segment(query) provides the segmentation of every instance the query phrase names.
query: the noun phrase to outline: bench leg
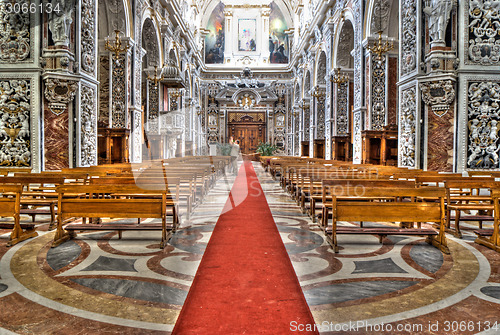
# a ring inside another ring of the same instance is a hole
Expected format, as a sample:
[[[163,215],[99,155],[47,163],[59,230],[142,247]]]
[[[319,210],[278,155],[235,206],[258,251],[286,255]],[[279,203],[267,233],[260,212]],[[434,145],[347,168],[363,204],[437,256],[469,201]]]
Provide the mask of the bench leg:
[[[57,224],[56,221],[55,208],[55,204],[51,203],[50,206],[51,219],[48,230],[51,231],[55,229]]]
[[[52,245],[52,247],[56,247],[61,244],[69,240],[74,237],[76,233],[71,234],[63,229],[62,224],[62,218],[58,215],[57,222],[57,226],[56,231]]]
[[[461,212],[460,210],[456,210],[455,219],[455,237],[460,238],[462,238],[462,234],[460,228],[460,222]]]
[[[311,196],[310,203],[310,208],[309,213],[311,217],[312,222],[315,223],[316,221],[315,215],[315,211],[316,201]]]
[[[29,238],[38,236],[38,233],[34,230],[36,229],[30,229],[24,230],[21,228],[20,221],[20,217],[17,213],[14,217],[14,223],[13,230],[7,243],[7,247],[8,247],[12,246]]]

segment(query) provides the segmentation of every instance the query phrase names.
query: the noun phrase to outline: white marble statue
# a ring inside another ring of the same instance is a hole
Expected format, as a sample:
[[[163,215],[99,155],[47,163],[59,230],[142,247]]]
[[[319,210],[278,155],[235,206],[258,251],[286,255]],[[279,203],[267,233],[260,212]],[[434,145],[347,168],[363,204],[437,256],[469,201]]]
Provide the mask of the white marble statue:
[[[49,15],[49,28],[52,34],[52,38],[56,46],[69,46],[69,40],[71,24],[73,23],[72,16],[74,8],[73,0],[51,0],[52,8],[59,8],[59,11],[53,10]]]
[[[428,18],[428,23],[429,33],[432,40],[433,44],[445,45],[445,34],[448,23],[450,18],[450,14],[452,9],[452,0],[425,0],[425,6],[423,10]]]

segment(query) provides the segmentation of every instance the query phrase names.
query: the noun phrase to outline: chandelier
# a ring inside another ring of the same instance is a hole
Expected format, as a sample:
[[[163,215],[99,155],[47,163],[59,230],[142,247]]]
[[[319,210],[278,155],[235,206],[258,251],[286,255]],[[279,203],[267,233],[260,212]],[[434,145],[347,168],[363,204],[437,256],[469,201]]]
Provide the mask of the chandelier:
[[[342,73],[341,75],[340,70],[340,68],[336,68],[335,67],[334,72],[332,79],[330,79],[330,81],[339,85],[348,82],[349,78],[348,76]]]
[[[382,40],[382,35],[383,31],[382,26],[382,8],[381,1],[379,0],[378,3],[378,13],[379,25],[378,38],[374,45],[368,48],[369,51],[377,55],[376,58],[378,61],[382,60],[382,55],[386,53],[394,48],[393,42],[391,40],[390,44],[387,40],[385,43]]]
[[[154,82],[155,88],[156,89],[157,89],[158,83],[164,79],[164,77],[162,73],[162,70],[160,70],[160,75],[158,75],[158,66],[155,65],[154,68],[154,76],[147,75],[147,80]]]
[[[386,53],[394,48],[393,42],[391,40],[390,44],[388,41],[384,42],[382,40],[382,31],[378,31],[378,39],[373,46],[369,47],[368,46],[368,50],[377,55],[375,59],[380,60],[382,59],[382,55]]]
[[[115,54],[114,57],[117,63],[120,61],[120,54],[126,52],[130,47],[129,41],[126,41],[126,43],[122,43],[120,36],[121,32],[118,28],[113,31],[115,32],[115,37],[113,43],[111,43],[111,38],[108,36],[105,40],[105,49]],[[118,4],[117,0],[115,0],[116,20],[116,26],[118,27]]]

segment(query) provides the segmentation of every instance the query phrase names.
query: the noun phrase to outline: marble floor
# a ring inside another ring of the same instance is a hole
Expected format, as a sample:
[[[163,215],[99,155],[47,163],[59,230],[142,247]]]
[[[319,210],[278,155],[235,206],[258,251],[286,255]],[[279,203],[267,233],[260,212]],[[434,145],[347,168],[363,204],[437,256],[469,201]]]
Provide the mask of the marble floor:
[[[289,333],[300,333],[301,329],[315,326],[324,334],[453,334],[500,334],[500,264],[500,254],[473,243],[472,225],[464,224],[464,238],[460,240],[447,235],[451,255],[445,255],[416,237],[399,236],[387,238],[382,245],[374,236],[339,236],[340,253],[335,256],[317,225],[301,212],[296,204],[258,164],[253,163],[275,220],[317,325],[300,325],[291,320]],[[46,232],[48,224],[45,217],[36,218],[40,236],[9,248],[6,247],[8,232],[0,229],[0,334],[167,334],[171,331],[186,297],[215,224],[224,207],[234,179],[232,174],[221,177],[189,219],[183,214],[181,228],[173,236],[164,250],[158,248],[158,232],[124,232],[120,241],[116,232],[84,233],[56,248],[50,248],[54,232]]]

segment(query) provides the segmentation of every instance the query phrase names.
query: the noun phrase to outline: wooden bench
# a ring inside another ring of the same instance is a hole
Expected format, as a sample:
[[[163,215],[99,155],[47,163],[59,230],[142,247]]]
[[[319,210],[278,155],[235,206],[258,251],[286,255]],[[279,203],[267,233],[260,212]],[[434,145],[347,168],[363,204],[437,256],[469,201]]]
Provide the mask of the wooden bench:
[[[21,199],[21,208],[20,213],[31,216],[33,221],[35,221],[37,215],[50,215],[49,231],[55,228],[55,223],[56,213],[55,206],[57,203],[57,194],[54,189],[59,185],[64,184],[65,178],[60,175],[47,175],[26,173],[21,175],[6,177],[0,177],[0,185],[23,185],[23,191]],[[40,208],[41,207],[48,207],[48,209]]]
[[[494,209],[493,213],[494,215],[494,222],[493,229],[483,229],[475,230],[474,233],[478,236],[474,242],[487,247],[500,253],[500,188],[496,187],[491,189],[491,196],[493,203]]]
[[[452,233],[458,238],[462,237],[460,226],[460,221],[479,221],[479,229],[482,229],[482,221],[493,221],[493,216],[485,214],[494,210],[491,196],[488,191],[494,187],[500,187],[500,182],[495,182],[493,178],[471,177],[461,179],[445,181],[446,197],[446,229]],[[461,211],[479,211],[480,215],[468,216],[462,216]],[[451,221],[456,222],[453,230],[451,226]],[[480,190],[485,190],[485,194],[479,194]],[[452,211],[455,211],[455,217],[451,216]],[[480,213],[485,213],[484,216]]]
[[[332,196],[332,225],[325,228],[327,239],[337,254],[339,250],[337,239],[337,234],[369,234],[384,237],[390,235],[410,235],[427,236],[427,242],[435,246],[445,253],[449,253],[445,235],[445,208],[444,204],[445,190],[440,188],[365,188],[361,198],[354,188],[345,188],[341,191],[335,192]],[[386,227],[342,227],[338,225],[338,221],[402,222],[434,222],[438,224],[439,230],[429,229],[406,229]],[[399,199],[437,198],[438,202],[400,201],[373,202],[373,198],[387,199],[392,197]],[[350,197],[353,201],[338,201],[338,197]]]
[[[331,216],[330,210],[332,205],[332,197],[336,196],[336,201],[352,200],[354,196],[357,200],[369,201],[370,199],[379,200],[382,198],[378,197],[372,198],[364,196],[365,190],[373,188],[386,188],[390,189],[397,188],[415,188],[415,182],[406,180],[373,179],[322,179],[322,188],[321,201],[322,205],[320,219],[320,226],[324,229],[326,229],[328,220]],[[396,200],[395,196],[392,195],[384,200]],[[363,221],[360,221],[360,227],[363,227]]]
[[[161,237],[160,248],[164,248],[171,234],[176,231],[179,222],[176,207],[176,201],[170,198],[169,190],[164,187],[158,187],[158,189],[143,189],[133,185],[62,185],[57,188],[58,196],[58,222],[53,244],[53,248],[76,236],[76,231],[95,230],[118,230],[121,238],[121,231],[130,230],[161,230]],[[67,220],[73,218],[156,218],[161,219],[161,225],[155,224],[85,224],[73,223],[63,226]],[[167,225],[167,208],[171,208],[172,223]],[[75,194],[81,195],[77,198],[73,197]],[[69,193],[70,197],[66,197]]]
[[[0,222],[0,228],[5,229],[12,229],[12,230],[7,246],[11,246],[32,237],[38,236],[38,234],[35,230],[35,224],[21,224],[20,221],[21,194],[23,189],[21,185],[0,185],[0,192],[1,196],[0,201],[0,217],[11,217],[15,220],[12,222]]]

